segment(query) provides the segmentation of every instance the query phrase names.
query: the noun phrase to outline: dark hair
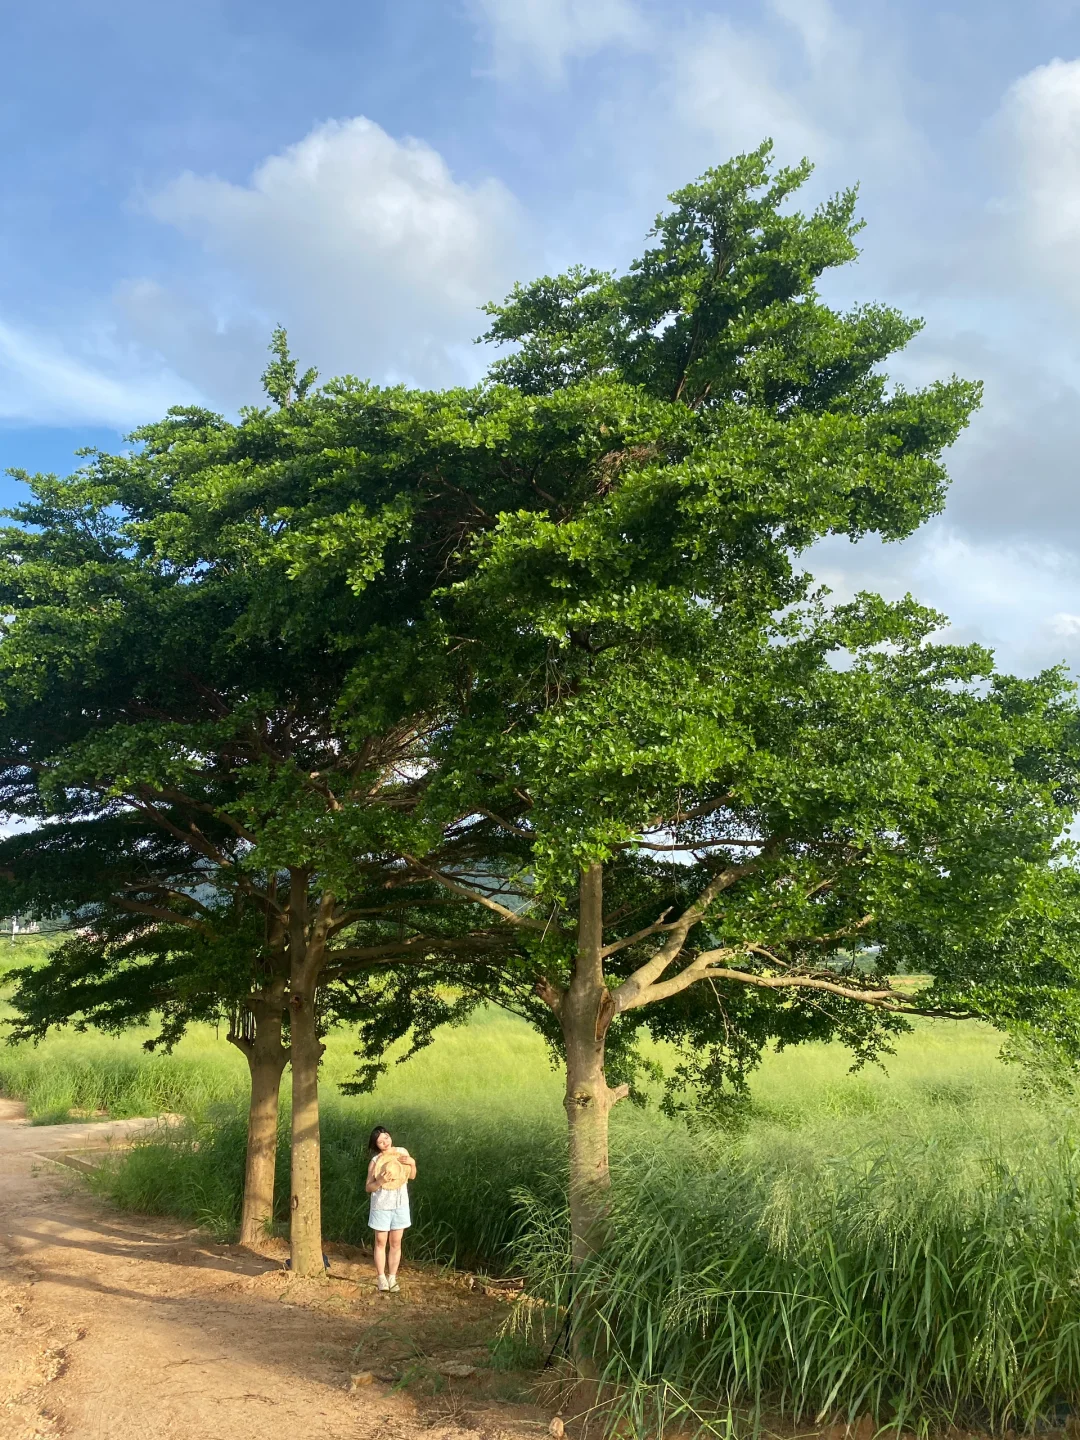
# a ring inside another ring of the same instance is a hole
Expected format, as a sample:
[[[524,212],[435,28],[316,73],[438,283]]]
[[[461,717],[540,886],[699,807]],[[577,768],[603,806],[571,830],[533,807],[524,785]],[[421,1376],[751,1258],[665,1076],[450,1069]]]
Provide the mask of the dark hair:
[[[378,1147],[377,1142],[380,1135],[389,1133],[385,1127],[381,1125],[376,1125],[371,1132],[368,1142],[368,1146],[369,1150],[373,1155],[378,1153]]]

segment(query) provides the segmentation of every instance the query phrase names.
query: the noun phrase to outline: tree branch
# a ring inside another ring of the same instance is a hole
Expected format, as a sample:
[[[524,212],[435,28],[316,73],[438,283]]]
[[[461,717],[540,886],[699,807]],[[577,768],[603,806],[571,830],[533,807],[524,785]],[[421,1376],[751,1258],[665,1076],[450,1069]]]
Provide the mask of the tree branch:
[[[169,923],[174,923],[197,931],[209,937],[213,936],[213,928],[209,925],[193,916],[185,916],[167,909],[132,900],[116,898],[113,903],[119,908],[131,913],[143,915]]]
[[[605,959],[653,935],[673,928],[678,925],[680,921],[666,923],[666,917],[670,914],[673,907],[668,907],[661,915],[658,920],[628,937],[604,947],[601,952],[601,957]]]
[[[476,813],[482,815],[510,833],[521,838],[529,840],[535,839],[534,832],[524,829],[501,817],[497,814],[481,807],[477,807]]]
[[[653,985],[679,954],[691,929],[701,920],[711,904],[721,893],[747,874],[752,873],[758,868],[758,860],[740,866],[730,866],[718,873],[676,922],[671,922],[663,928],[670,930],[669,938],[650,960],[629,976],[613,993],[616,1014],[639,1003],[635,997]]]
[[[543,922],[528,916],[521,915],[478,891],[460,884],[439,871],[429,868],[410,855],[402,857],[412,866],[453,893],[491,910],[513,925],[523,928],[543,933],[553,928],[557,933],[565,935],[565,931],[549,922]]]
[[[862,988],[814,975],[791,975],[769,976],[724,966],[720,962],[741,953],[758,953],[774,961],[769,952],[752,943],[700,953],[680,974],[639,991],[621,1004],[620,1010],[636,1008],[663,1000],[680,993],[702,979],[720,979],[768,990],[806,990],[831,994],[890,1013],[959,1019],[973,1017],[974,1011],[933,1009],[912,1004],[908,997],[892,988]]]

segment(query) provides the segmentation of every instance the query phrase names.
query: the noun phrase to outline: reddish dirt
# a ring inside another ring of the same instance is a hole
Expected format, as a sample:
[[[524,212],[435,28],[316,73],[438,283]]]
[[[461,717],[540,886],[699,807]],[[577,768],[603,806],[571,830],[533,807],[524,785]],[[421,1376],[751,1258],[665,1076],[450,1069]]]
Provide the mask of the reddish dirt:
[[[481,1366],[472,1377],[447,1378],[439,1368],[482,1363],[507,1302],[466,1286],[463,1279],[412,1267],[402,1271],[402,1296],[378,1296],[361,1252],[331,1249],[331,1278],[327,1283],[291,1280],[273,1253],[261,1257],[211,1241],[186,1227],[118,1212],[88,1195],[69,1165],[87,1164],[77,1153],[122,1141],[145,1122],[30,1127],[15,1103],[0,1099],[0,1437],[4,1440],[65,1436],[86,1440],[229,1440],[243,1433],[303,1435],[304,1440],[519,1440],[546,1435],[553,1411],[522,1404],[522,1377],[500,1376]]]

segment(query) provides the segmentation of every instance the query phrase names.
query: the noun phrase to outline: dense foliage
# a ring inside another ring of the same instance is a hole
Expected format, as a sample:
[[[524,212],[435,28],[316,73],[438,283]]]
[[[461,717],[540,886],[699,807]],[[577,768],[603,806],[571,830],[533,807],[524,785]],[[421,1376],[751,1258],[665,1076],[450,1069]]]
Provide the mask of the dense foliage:
[[[271,1156],[280,1069],[292,1067],[294,1265],[320,1269],[317,1074],[326,1015],[350,1006],[375,1051],[413,1026],[422,1038],[484,994],[528,1014],[566,1059],[573,1247],[579,1265],[602,1245],[607,1200],[607,1113],[634,1081],[642,1026],[684,1048],[675,1090],[737,1091],[768,1042],[841,1037],[862,1061],[881,1052],[911,1014],[980,1015],[1023,1036],[1050,1035],[1068,1060],[1080,1053],[1071,949],[1042,946],[1040,922],[1071,910],[1055,876],[1077,800],[1080,729],[1070,687],[1056,670],[1026,681],[997,675],[985,650],[936,642],[942,616],[868,595],[833,607],[802,568],[807,549],[826,535],[904,537],[941,509],[947,481],[942,457],[978,403],[978,386],[953,378],[913,391],[890,383],[884,365],[920,326],[885,306],[836,311],[817,292],[822,274],[856,257],[853,191],[803,214],[794,203],[809,167],[776,170],[766,145],[675,193],[640,258],[621,276],[578,270],[525,285],[492,309],[488,340],[510,346],[480,386],[432,394],[301,375],[279,334],[264,384],[275,405],[229,421],[201,410],[174,411],[120,456],[93,454],[74,478],[33,477],[0,559],[0,807],[41,827],[0,843],[4,908],[74,916],[83,928],[19,994],[25,1034],[71,1017],[119,1026],[158,1010],[171,1040],[191,1018],[231,1005],[256,1078],[258,1037],[268,1038],[262,1145]],[[888,977],[922,958],[930,936],[941,959],[931,984],[913,991]]]

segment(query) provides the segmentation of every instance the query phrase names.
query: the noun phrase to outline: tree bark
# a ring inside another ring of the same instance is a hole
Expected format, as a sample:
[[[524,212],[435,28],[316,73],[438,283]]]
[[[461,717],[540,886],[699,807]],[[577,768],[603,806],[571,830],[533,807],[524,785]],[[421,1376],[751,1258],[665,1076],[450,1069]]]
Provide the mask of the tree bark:
[[[571,1346],[578,1371],[585,1380],[595,1376],[600,1341],[593,1320],[594,1307],[582,1292],[576,1277],[589,1257],[601,1250],[605,1244],[610,1201],[609,1120],[612,1106],[626,1094],[626,1087],[609,1088],[605,1073],[606,1035],[615,1007],[605,982],[603,960],[603,868],[595,863],[582,870],[579,888],[579,920],[577,953],[570,986],[556,1002],[564,1039],[567,1083],[565,1098],[569,1137],[569,1198],[573,1274]]]
[[[605,1243],[610,1200],[609,1123],[611,1108],[627,1094],[627,1086],[608,1087],[605,1072],[606,1035],[615,1007],[605,982],[603,963],[603,866],[594,863],[581,872],[578,947],[571,984],[556,1005],[565,1043],[567,1083],[565,1099],[569,1134],[569,1203],[574,1275],[590,1257],[600,1251]],[[593,1308],[574,1283],[572,1347],[578,1369],[586,1378],[594,1371],[598,1344],[591,1321]]]
[[[256,1249],[264,1240],[273,1215],[280,1088],[282,1074],[289,1059],[289,1051],[282,1043],[284,988],[283,982],[269,993],[249,1001],[250,1033],[231,1033],[229,1039],[243,1051],[248,1063],[251,1083],[240,1245]]]
[[[609,1148],[609,1121],[611,1109],[621,1095],[608,1086],[604,1070],[604,1041],[591,1038],[596,1012],[575,1018],[563,1024],[567,1051],[567,1084],[565,1100],[569,1132],[569,1201],[572,1241],[572,1256],[575,1269],[603,1246],[610,1187]]]
[[[318,981],[325,949],[326,929],[334,898],[324,894],[309,934],[306,873],[294,870],[291,877],[290,914],[290,1049],[292,1084],[290,1236],[292,1273],[299,1276],[320,1277],[324,1274],[321,1222],[321,1153],[318,1090],[318,1068],[324,1048],[317,1034],[316,1002]]]
[[[318,1092],[318,1069],[323,1049],[317,1035],[315,1015],[315,997],[313,991],[307,994],[293,994],[290,1004],[290,1041],[292,1084],[291,1167],[291,1267],[294,1274],[302,1276],[320,1276],[324,1273],[321,1222],[321,1151]]]

